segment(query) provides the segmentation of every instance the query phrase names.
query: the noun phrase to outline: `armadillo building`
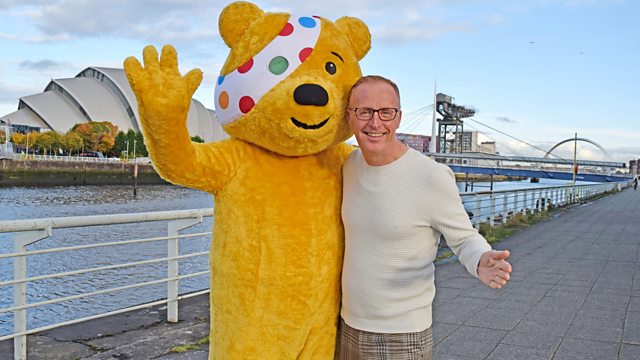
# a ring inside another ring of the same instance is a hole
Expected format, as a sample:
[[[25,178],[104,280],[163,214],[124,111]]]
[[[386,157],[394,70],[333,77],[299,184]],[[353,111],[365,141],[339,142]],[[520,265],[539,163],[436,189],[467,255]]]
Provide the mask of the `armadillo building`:
[[[57,79],[51,80],[42,93],[20,97],[17,111],[0,117],[0,123],[20,132],[50,130],[65,133],[78,123],[97,121],[109,121],[125,132],[130,129],[140,132],[137,101],[122,69],[98,67],[88,67],[73,78]],[[191,136],[199,136],[208,142],[228,137],[216,120],[215,111],[207,109],[200,101],[192,99],[187,121],[187,126]]]

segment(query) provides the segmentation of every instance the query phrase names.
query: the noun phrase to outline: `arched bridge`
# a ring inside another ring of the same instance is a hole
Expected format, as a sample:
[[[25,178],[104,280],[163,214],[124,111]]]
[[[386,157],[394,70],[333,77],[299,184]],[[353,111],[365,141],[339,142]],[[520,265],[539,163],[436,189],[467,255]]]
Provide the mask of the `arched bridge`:
[[[544,158],[547,158],[551,153],[554,150],[561,145],[572,141],[583,141],[591,144],[597,147],[604,153],[607,158],[611,158],[607,152],[602,146],[595,142],[589,139],[585,138],[573,137],[575,138],[569,138],[559,142],[552,147],[544,156]]]

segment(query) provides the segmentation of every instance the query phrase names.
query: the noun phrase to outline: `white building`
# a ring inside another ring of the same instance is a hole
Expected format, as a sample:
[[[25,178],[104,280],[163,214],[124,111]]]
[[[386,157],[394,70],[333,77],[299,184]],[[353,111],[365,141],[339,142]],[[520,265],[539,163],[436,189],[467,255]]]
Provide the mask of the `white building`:
[[[126,132],[130,129],[140,132],[140,126],[137,101],[122,69],[98,67],[88,67],[73,78],[51,80],[42,93],[20,97],[18,105],[18,110],[0,117],[0,125],[10,125],[13,130],[21,132],[49,130],[64,133],[77,123],[108,121],[118,126],[119,130]],[[217,121],[214,111],[208,109],[199,101],[192,99],[187,121],[187,126],[191,136],[200,136],[206,143],[228,137]]]

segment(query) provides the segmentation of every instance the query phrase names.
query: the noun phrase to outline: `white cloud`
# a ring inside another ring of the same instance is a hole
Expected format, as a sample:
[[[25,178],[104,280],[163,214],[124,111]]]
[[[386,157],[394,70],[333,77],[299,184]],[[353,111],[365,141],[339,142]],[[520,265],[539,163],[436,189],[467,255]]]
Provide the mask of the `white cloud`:
[[[469,23],[455,23],[443,24],[435,22],[432,23],[417,21],[412,23],[403,23],[400,25],[397,23],[387,23],[382,26],[370,28],[372,35],[377,41],[397,43],[402,43],[416,41],[426,41],[435,39],[443,36],[448,33],[457,32],[469,32],[474,30],[474,26]]]
[[[19,98],[28,95],[36,93],[42,90],[46,84],[44,84],[40,87],[24,85],[7,84],[3,82],[0,82],[0,103],[6,107],[8,106],[14,109],[10,111],[16,111]]]
[[[16,35],[12,34],[1,33],[0,31],[0,40],[11,40],[16,39]]]
[[[42,59],[44,60],[33,61],[29,60],[21,62],[19,65],[20,68],[30,71],[34,71],[51,73],[59,70],[60,69],[68,69],[70,64],[66,63],[57,62],[49,59]]]
[[[107,1],[59,0],[42,6],[32,6],[24,8],[18,13],[21,18],[34,26],[39,34],[35,36],[30,36],[28,40],[34,42],[50,42],[69,41],[74,39],[92,37],[127,37],[142,38],[148,40],[157,39],[159,34],[174,34],[173,38],[179,37],[183,40],[193,40],[198,41],[215,36],[217,6],[211,6],[205,2],[172,0],[158,1],[147,0],[139,1],[127,1],[121,0]],[[201,29],[213,29],[205,32]]]
[[[24,41],[28,43],[38,44],[43,43],[60,42],[64,42],[69,41],[73,38],[68,34],[56,34],[52,35],[44,34],[39,34],[37,35],[32,35],[24,37]]]
[[[31,42],[60,42],[89,37],[127,37],[140,38],[150,41],[156,40],[194,42],[211,39],[217,35],[217,18],[221,9],[228,2],[218,1],[183,1],[175,0],[155,1],[151,0],[135,1],[116,0],[110,1],[59,0],[52,3],[33,1],[21,4],[20,17],[34,26],[38,34],[29,36],[27,40]],[[299,13],[317,14],[333,20],[345,15],[359,17],[369,25],[374,36],[381,41],[405,42],[414,40],[423,41],[433,39],[451,32],[471,31],[476,25],[456,20],[447,20],[446,9],[452,6],[449,2],[431,1],[390,2],[386,0],[354,1],[293,2],[281,0],[261,1],[260,6],[266,11],[285,11]],[[15,2],[10,2],[8,6],[17,6]]]

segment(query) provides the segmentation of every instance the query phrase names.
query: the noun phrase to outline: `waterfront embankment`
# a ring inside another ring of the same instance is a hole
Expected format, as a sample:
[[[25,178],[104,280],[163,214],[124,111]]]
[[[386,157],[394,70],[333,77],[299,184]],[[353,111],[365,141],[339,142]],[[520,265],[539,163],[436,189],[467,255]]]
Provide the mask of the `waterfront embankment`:
[[[61,161],[51,160],[45,161],[24,159],[18,160],[0,159],[0,187],[19,186],[49,186],[72,185],[127,185],[134,184],[134,164],[120,161],[108,162],[95,162]],[[162,184],[166,183],[157,173],[151,164],[139,163],[137,184]],[[470,181],[475,182],[501,182],[519,180],[523,180],[523,177],[511,177],[496,175],[491,178],[487,175],[465,174],[456,173],[456,182]]]
[[[134,164],[117,161],[113,162],[86,162],[64,161],[43,161],[24,159],[20,160],[0,159],[0,187],[19,186],[47,186],[70,185],[123,185],[134,184]],[[138,164],[137,184],[161,184],[165,183],[150,164]]]
[[[433,310],[434,359],[640,359],[640,275],[640,233],[640,192],[628,189],[587,203],[572,205],[494,245],[497,249],[510,249],[513,268],[512,279],[504,289],[494,290],[487,288],[470,275],[456,261],[446,261],[436,266],[436,295]],[[208,296],[199,296],[180,303],[180,322],[168,324],[164,307],[141,310],[46,331],[28,337],[28,359],[159,359],[168,360],[208,358],[207,344],[202,344],[208,335]],[[0,359],[12,359],[13,341],[0,341]]]

